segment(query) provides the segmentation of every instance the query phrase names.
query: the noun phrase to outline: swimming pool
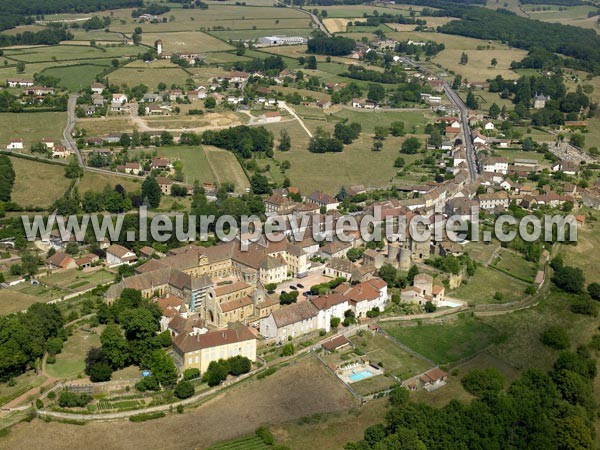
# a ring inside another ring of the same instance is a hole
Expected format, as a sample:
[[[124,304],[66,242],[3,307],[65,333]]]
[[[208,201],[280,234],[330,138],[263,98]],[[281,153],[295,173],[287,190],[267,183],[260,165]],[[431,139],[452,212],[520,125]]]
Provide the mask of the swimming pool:
[[[367,370],[363,370],[358,372],[348,375],[348,378],[350,382],[357,382],[371,377],[375,375],[371,371]]]

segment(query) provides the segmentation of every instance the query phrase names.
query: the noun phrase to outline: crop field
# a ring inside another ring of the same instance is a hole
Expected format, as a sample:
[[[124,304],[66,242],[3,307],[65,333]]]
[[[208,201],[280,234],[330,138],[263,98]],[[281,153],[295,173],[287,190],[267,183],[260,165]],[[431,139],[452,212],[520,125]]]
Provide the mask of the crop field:
[[[204,146],[203,148],[212,171],[215,175],[216,179],[219,183],[228,182],[233,182],[237,192],[243,193],[246,189],[250,187],[249,181],[240,164],[234,154],[228,151],[209,146]]]
[[[125,65],[109,75],[110,83],[120,85],[126,85],[131,87],[140,84],[144,84],[152,89],[156,89],[159,83],[163,82],[170,86],[172,84],[184,84],[186,79],[191,77],[186,71],[179,67],[171,63],[161,65],[151,63],[147,63],[145,67]]]
[[[73,378],[81,376],[84,371],[86,354],[91,347],[100,347],[100,337],[101,329],[96,329],[91,332],[85,331],[78,329],[68,339],[65,343],[62,352],[56,355],[56,362],[53,364],[47,364],[46,368],[48,375],[58,378]]]
[[[399,326],[391,322],[386,322],[381,325],[388,333],[410,348],[439,364],[445,364],[465,358],[474,354],[479,351],[484,349],[498,339],[500,335],[499,331],[479,320],[470,318],[462,318],[453,323],[447,323],[436,325]]]
[[[210,450],[267,450],[272,447],[266,445],[263,440],[255,435],[251,435],[233,440],[220,443],[213,446],[208,449]]]
[[[408,10],[397,9],[391,10],[391,8],[372,7],[367,5],[343,5],[341,6],[323,6],[319,8],[327,11],[327,17],[332,18],[351,18],[362,17],[364,13],[371,14],[376,11],[380,14],[385,14],[383,13],[398,15],[410,15]]]
[[[251,58],[244,56],[239,56],[234,53],[230,52],[210,52],[212,53],[207,53],[204,62],[207,64],[222,64],[233,63],[243,61],[250,61]]]
[[[66,290],[77,291],[82,291],[104,283],[110,282],[114,279],[114,275],[109,273],[104,270],[100,270],[92,272],[85,272],[73,269],[63,272],[54,273],[40,279],[45,284],[55,286]]]
[[[556,22],[564,23],[563,20],[569,21],[575,19],[581,19],[588,18],[588,13],[595,12],[597,8],[585,5],[577,6],[541,5],[524,5],[523,8],[529,16],[530,18],[543,21]],[[539,11],[535,11],[539,8],[542,8],[546,10]],[[564,10],[559,10],[559,8]]]
[[[91,83],[95,82],[97,74],[101,73],[104,69],[110,65],[110,60],[95,60],[94,63],[77,65],[53,67],[43,70],[41,74],[45,75],[60,78],[60,82],[59,85],[73,92],[76,92],[88,87]]]
[[[230,45],[205,33],[192,31],[192,32],[151,33],[143,34],[146,43],[150,44],[159,39],[163,41],[163,48],[173,53],[182,52],[192,52],[203,53],[215,51],[224,51],[233,49]]]
[[[51,205],[54,201],[63,196],[70,183],[69,179],[65,178],[64,173],[64,168],[59,165],[49,164],[18,158],[11,157],[16,176],[12,194],[12,200],[22,206],[47,207]]]
[[[237,385],[197,408],[189,409],[182,415],[169,415],[158,422],[133,423],[126,421],[107,423],[89,423],[84,427],[54,422],[33,421],[16,425],[2,443],[14,450],[37,448],[43,447],[49,450],[76,447],[83,441],[90,450],[112,449],[133,450],[138,448],[172,450],[184,448],[204,448],[221,441],[247,435],[264,423],[275,424],[298,420],[315,414],[338,413],[354,407],[356,403],[335,377],[313,358],[305,357],[299,361],[278,369],[276,373],[262,380],[252,380]],[[250,415],[248,409],[239,408],[240,404],[255,405]],[[167,436],[177,436],[177,439],[163,439]],[[194,433],[185,432],[191,428],[195,429]],[[53,439],[57,435],[61,436],[61,440]],[[203,426],[197,427],[200,422]]]
[[[458,288],[449,294],[453,297],[468,301],[469,305],[511,302],[522,300],[525,296],[524,292],[529,284],[518,280],[490,267],[479,266],[474,275]],[[496,293],[502,294],[502,300],[493,299]]]
[[[344,33],[347,31],[347,27],[349,22],[363,22],[367,20],[365,18],[326,18],[321,20],[325,26],[330,33]]]

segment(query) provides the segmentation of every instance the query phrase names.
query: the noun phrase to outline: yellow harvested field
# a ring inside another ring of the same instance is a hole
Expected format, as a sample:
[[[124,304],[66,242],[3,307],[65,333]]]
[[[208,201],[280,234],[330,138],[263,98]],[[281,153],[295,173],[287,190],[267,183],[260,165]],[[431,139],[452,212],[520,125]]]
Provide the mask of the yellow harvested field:
[[[347,26],[349,22],[364,22],[367,20],[364,18],[328,18],[321,20],[330,33],[335,33],[342,32],[342,33],[346,32]]]
[[[197,53],[201,53],[231,50],[233,47],[222,41],[203,32],[183,31],[181,32],[159,33],[150,33],[144,34],[144,39],[147,45],[151,45],[157,40],[162,40],[164,49],[170,53],[186,52]]]

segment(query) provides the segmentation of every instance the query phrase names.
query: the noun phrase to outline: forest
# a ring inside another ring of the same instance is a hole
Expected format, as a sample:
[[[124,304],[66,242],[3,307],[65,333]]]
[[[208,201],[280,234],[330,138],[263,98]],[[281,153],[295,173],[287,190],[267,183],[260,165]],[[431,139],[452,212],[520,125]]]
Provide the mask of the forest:
[[[497,369],[474,370],[462,379],[463,387],[477,398],[467,404],[454,400],[441,409],[409,401],[408,391],[399,387],[390,394],[391,408],[386,417],[386,423],[374,425],[366,429],[362,441],[345,445],[347,450],[460,449],[594,449],[594,417],[597,409],[593,389],[593,381],[596,375],[596,365],[588,347],[580,347],[576,352],[564,351],[558,356],[551,371],[547,373],[533,369],[526,372],[506,389],[504,378]]]
[[[82,13],[109,10],[113,9],[143,6],[143,0],[79,0],[75,2],[71,0],[37,0],[34,2],[15,2],[11,0],[0,0],[0,11],[2,11],[0,18],[0,30],[10,29],[22,24],[29,24],[34,22],[33,16],[40,17],[47,14],[70,13]]]
[[[308,40],[307,44],[309,53],[336,56],[342,56],[347,55],[354,51],[356,47],[356,40],[338,36],[334,37],[318,36]]]
[[[67,29],[66,27],[59,25],[52,25],[48,27],[36,32],[27,31],[13,35],[4,34],[0,34],[0,47],[19,45],[56,45],[63,41],[72,40],[73,36]]]
[[[518,16],[507,10],[494,11],[489,9],[481,8],[450,7],[446,9],[450,16],[462,18],[460,20],[452,21],[440,27],[439,32],[489,40],[499,40],[507,43],[515,47],[528,50],[535,47],[562,54],[576,59],[586,66],[586,70],[593,72],[600,72],[600,38],[595,31],[573,26],[537,21]]]

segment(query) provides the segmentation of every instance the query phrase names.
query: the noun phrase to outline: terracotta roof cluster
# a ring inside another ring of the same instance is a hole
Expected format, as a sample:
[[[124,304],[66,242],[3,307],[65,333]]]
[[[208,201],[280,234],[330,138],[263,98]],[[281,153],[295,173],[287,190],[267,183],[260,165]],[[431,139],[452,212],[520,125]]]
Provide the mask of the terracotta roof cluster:
[[[229,344],[242,342],[256,339],[256,337],[248,327],[237,327],[229,329],[210,332],[203,334],[192,334],[186,333],[180,334],[173,339],[173,345],[183,353],[187,353],[204,349],[216,347]]]

